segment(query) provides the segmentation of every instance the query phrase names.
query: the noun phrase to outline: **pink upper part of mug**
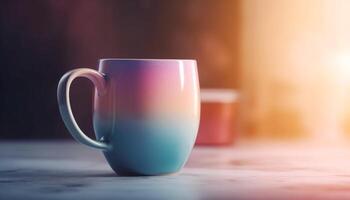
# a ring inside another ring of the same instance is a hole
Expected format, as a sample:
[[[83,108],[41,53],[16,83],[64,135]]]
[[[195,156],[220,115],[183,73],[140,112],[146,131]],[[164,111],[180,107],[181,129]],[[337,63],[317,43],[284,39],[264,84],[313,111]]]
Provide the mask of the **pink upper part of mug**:
[[[151,117],[171,117],[198,118],[200,110],[200,105],[199,87],[197,71],[197,65],[195,60],[159,59],[100,59],[99,71],[104,74],[107,80],[107,94],[99,97],[95,97],[95,108],[102,112],[105,117],[110,117],[111,114],[116,113],[121,116],[134,118]]]

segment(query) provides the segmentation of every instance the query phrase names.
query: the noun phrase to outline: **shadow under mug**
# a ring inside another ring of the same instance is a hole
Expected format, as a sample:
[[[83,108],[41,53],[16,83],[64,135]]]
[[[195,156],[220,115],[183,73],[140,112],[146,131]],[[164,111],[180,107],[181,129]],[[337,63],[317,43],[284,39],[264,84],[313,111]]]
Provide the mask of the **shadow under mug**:
[[[193,147],[198,130],[200,115],[200,106],[199,85],[196,60],[156,59],[100,59],[99,64],[99,71],[86,68],[75,69],[66,73],[59,82],[57,94],[59,107],[62,118],[71,135],[80,143],[102,150],[111,168],[119,175],[156,175],[172,173],[179,171],[187,160]],[[78,77],[85,77],[92,81],[96,88],[94,98],[93,124],[97,140],[93,140],[84,134],[78,126],[71,111],[69,92],[71,83]]]

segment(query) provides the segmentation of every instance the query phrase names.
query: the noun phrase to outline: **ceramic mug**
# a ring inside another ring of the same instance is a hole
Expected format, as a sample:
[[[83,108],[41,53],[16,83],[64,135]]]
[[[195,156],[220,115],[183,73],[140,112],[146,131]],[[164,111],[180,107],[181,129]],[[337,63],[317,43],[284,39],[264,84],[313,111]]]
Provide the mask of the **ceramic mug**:
[[[179,171],[187,160],[193,147],[198,130],[200,115],[200,106],[199,85],[196,60],[157,59],[99,59],[99,71],[86,68],[75,69],[66,73],[59,82],[57,94],[59,107],[62,118],[71,135],[80,143],[102,150],[111,168],[119,175],[158,175],[171,173]],[[93,82],[95,86],[93,122],[96,140],[91,139],[83,133],[76,123],[71,109],[69,93],[71,84],[77,77],[85,77]]]
[[[237,91],[230,89],[206,88],[208,89],[201,89],[201,108],[200,125],[196,141],[196,145],[229,145],[233,143],[237,138],[236,129],[237,119],[236,115],[238,110],[237,108],[238,104],[239,94]]]

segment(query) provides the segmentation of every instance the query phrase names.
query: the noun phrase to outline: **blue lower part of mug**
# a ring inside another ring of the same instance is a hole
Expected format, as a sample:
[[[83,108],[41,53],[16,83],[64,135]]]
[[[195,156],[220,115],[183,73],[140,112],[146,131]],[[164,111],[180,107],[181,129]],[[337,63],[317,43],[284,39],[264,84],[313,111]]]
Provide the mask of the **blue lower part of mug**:
[[[106,122],[95,119],[95,127],[98,138],[105,137],[107,141],[112,147],[112,149],[104,152],[105,157],[113,170],[119,175],[159,175],[179,172],[187,160],[193,147],[196,137],[198,129],[198,121],[194,120],[177,119],[143,120],[116,120],[112,126],[106,126]]]

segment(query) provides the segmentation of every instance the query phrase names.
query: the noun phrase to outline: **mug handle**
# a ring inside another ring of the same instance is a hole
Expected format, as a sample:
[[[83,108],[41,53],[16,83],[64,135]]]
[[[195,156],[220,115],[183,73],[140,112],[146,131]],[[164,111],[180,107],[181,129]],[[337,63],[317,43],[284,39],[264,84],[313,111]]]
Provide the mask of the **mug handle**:
[[[77,124],[74,117],[71,109],[70,100],[70,87],[73,80],[79,77],[83,77],[87,78],[92,81],[97,90],[97,95],[104,95],[106,87],[106,81],[103,74],[95,70],[87,68],[80,68],[78,69],[72,70],[63,75],[59,82],[57,92],[57,97],[61,116],[67,128],[74,139],[81,143],[94,148],[101,149],[106,151],[110,149],[110,145],[101,141],[97,141],[90,138],[84,134]]]

